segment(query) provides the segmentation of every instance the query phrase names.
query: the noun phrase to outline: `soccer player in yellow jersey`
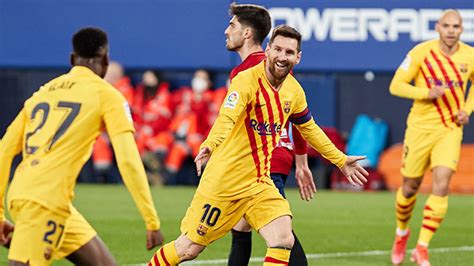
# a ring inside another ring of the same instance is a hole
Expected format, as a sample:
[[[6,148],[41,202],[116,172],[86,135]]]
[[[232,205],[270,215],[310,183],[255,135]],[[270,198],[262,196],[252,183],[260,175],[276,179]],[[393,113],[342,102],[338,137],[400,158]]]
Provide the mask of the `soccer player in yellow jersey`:
[[[412,261],[424,266],[430,265],[427,248],[435,232],[440,225],[447,211],[449,183],[458,163],[463,131],[463,125],[467,124],[474,107],[474,95],[472,87],[466,100],[467,86],[469,79],[474,80],[474,48],[458,40],[463,30],[462,20],[458,11],[451,9],[443,12],[436,26],[436,30],[439,34],[439,39],[423,42],[412,49],[396,72],[390,87],[390,92],[394,95],[415,100],[413,106],[408,117],[404,143],[403,165],[401,171],[403,178],[403,184],[398,190],[396,197],[396,212],[397,222],[396,237],[392,252],[392,262],[397,265],[403,262],[406,251],[406,244],[410,234],[408,223],[415,205],[416,195],[422,181],[425,170],[430,166],[433,180],[432,192],[425,205],[423,213],[423,221],[416,248],[412,255]]]
[[[266,51],[267,58],[256,66],[241,72],[233,79],[217,119],[195,160],[199,176],[203,163],[207,164],[194,197],[181,224],[182,235],[176,240],[163,246],[150,261],[149,265],[176,265],[181,262],[193,259],[208,245],[226,234],[243,217],[264,239],[268,247],[263,265],[287,265],[294,240],[291,228],[291,214],[288,203],[278,191],[270,178],[270,168],[271,154],[279,139],[281,130],[289,118],[294,123],[307,141],[324,156],[338,166],[352,184],[363,184],[368,174],[357,162],[362,156],[346,156],[335,147],[314,121],[308,109],[303,89],[292,75],[288,75],[295,64],[299,63],[301,56],[301,34],[289,26],[280,26],[275,28]]]
[[[116,265],[113,257],[91,226],[71,204],[76,180],[80,170],[91,155],[93,144],[104,128],[110,136],[122,177],[145,221],[147,232],[147,248],[150,249],[162,243],[163,237],[160,231],[160,223],[154,206],[142,163],[133,136],[134,131],[128,106],[123,96],[101,77],[105,75],[108,65],[108,42],[106,33],[99,29],[90,27],[79,30],[72,38],[73,50],[71,57],[72,70],[66,74],[52,80],[44,85],[27,100],[19,114],[8,128],[0,144],[0,218],[0,232],[4,232],[4,198],[12,161],[15,155],[22,152],[23,160],[17,168],[8,193],[8,208],[15,225],[8,256],[10,265],[50,265],[53,259],[66,257],[75,264],[84,265]],[[2,243],[6,236],[0,235]]]

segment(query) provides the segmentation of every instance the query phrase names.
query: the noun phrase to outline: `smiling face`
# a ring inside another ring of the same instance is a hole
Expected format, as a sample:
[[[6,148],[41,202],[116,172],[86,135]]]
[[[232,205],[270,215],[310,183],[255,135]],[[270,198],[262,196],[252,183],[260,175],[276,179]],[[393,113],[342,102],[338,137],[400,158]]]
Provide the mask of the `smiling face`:
[[[451,10],[443,13],[443,14],[436,25],[436,30],[439,34],[441,43],[446,46],[450,48],[454,46],[458,43],[461,34],[463,30],[462,24],[462,20],[458,12],[453,10]]]
[[[235,51],[242,47],[244,44],[245,27],[239,22],[237,17],[234,15],[230,21],[228,26],[225,31],[226,41],[226,46],[227,50],[231,51]]]
[[[269,79],[282,80],[288,75],[294,66],[300,62],[301,57],[301,53],[298,49],[298,40],[296,39],[279,35],[274,38],[272,42],[268,44],[266,50],[267,62],[266,66],[267,70],[271,76]]]

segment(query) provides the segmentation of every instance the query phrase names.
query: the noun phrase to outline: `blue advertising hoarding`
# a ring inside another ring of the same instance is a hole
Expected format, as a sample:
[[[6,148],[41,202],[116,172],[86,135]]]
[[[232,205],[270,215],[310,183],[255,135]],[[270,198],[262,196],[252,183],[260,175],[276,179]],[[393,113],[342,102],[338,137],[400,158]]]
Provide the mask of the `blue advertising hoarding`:
[[[230,1],[209,1],[187,0],[175,1],[153,0],[84,0],[68,1],[46,0],[0,0],[0,67],[64,67],[68,65],[71,35],[80,27],[94,25],[104,28],[109,34],[111,46],[111,57],[123,63],[128,68],[150,68],[187,69],[201,67],[216,69],[228,69],[240,62],[236,55],[226,51],[224,31],[229,20],[228,9]],[[303,59],[297,71],[394,71],[410,48],[421,41],[438,37],[433,27],[443,8],[458,8],[463,16],[464,29],[463,41],[474,44],[474,0],[434,1],[417,0],[413,1],[305,1],[301,0],[285,1],[255,1],[250,2],[266,6],[270,11],[275,25],[284,23],[296,27],[303,35]]]

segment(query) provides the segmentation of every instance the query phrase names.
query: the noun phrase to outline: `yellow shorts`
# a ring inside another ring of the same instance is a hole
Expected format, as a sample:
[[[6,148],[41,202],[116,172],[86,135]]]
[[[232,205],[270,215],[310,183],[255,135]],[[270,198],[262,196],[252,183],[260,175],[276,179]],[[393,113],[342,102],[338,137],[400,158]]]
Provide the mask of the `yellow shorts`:
[[[9,252],[7,259],[33,265],[50,265],[55,254],[60,246],[63,239],[64,231],[67,218],[50,210],[35,202],[26,200],[15,200],[10,203],[10,213],[12,218],[15,223],[15,227]]]
[[[62,243],[54,257],[56,259],[61,259],[66,257],[73,253],[93,239],[97,234],[93,228],[77,210],[76,208],[70,205],[71,214],[66,222],[66,226]]]
[[[411,178],[422,177],[428,165],[431,169],[437,166],[444,166],[456,171],[457,166],[459,159],[463,132],[461,128],[448,129],[435,132],[426,132],[408,128],[405,133],[403,157],[402,158],[402,167],[401,172],[404,177]]]
[[[8,259],[25,263],[29,262],[30,265],[50,265],[53,259],[57,259],[64,258],[90,241],[97,234],[90,225],[75,208],[71,206],[71,215],[68,217],[57,213],[33,201],[25,200],[13,200],[10,204],[10,213],[12,218],[15,223],[15,228],[9,252]]]
[[[266,185],[265,189],[257,194],[250,197],[232,201],[220,200],[213,200],[200,193],[196,193],[182,221],[181,226],[181,232],[193,241],[198,244],[206,246],[223,236],[232,229],[243,216],[247,220],[252,227],[257,231],[270,222],[279,217],[287,215],[292,216],[288,202],[281,195],[274,186]]]

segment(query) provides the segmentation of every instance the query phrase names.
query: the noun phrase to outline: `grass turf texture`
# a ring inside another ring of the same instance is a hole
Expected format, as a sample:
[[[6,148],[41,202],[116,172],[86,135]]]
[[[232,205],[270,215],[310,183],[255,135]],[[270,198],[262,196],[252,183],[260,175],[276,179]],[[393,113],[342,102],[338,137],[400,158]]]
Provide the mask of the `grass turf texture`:
[[[307,254],[312,254],[382,250],[386,251],[391,249],[395,225],[393,202],[395,195],[390,192],[361,193],[324,191],[318,192],[316,196],[310,203],[300,200],[297,189],[288,189],[287,194],[294,216],[294,228]],[[76,189],[76,198],[74,204],[94,227],[110,249],[120,265],[146,263],[154,253],[145,249],[145,231],[144,224],[127,190],[122,186],[96,185],[78,185]],[[450,195],[447,217],[441,226],[431,244],[431,248],[470,246],[474,246],[474,195]],[[167,242],[179,236],[180,222],[193,196],[194,187],[153,187],[152,191]],[[377,255],[373,256],[358,256],[334,258],[321,258],[308,260],[310,265],[390,265],[389,255]],[[435,253],[430,256],[433,265],[474,265],[474,251],[463,251],[447,253]],[[223,259],[227,257],[230,245],[230,237],[228,235],[209,246],[197,260]],[[427,195],[419,195],[411,222],[412,236],[409,242],[409,249],[414,248],[421,222],[422,211]],[[265,244],[258,235],[254,233],[252,257],[263,257],[265,253]],[[6,249],[0,248],[0,265],[6,265]],[[53,265],[72,265],[66,261],[59,261]],[[252,263],[249,265],[261,265],[261,263]],[[410,265],[407,256],[406,265]]]

